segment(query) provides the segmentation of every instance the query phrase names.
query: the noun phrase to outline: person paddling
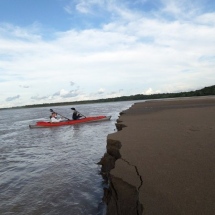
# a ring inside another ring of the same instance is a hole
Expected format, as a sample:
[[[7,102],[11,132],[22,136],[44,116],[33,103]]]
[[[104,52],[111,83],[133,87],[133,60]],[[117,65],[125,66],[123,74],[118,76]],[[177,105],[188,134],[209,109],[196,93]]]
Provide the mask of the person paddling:
[[[73,120],[77,120],[82,117],[84,116],[78,112],[75,108],[71,108],[73,111],[72,118]]]
[[[53,123],[62,121],[61,117],[59,120],[57,117],[57,113],[53,112],[52,113],[50,117],[50,122]]]

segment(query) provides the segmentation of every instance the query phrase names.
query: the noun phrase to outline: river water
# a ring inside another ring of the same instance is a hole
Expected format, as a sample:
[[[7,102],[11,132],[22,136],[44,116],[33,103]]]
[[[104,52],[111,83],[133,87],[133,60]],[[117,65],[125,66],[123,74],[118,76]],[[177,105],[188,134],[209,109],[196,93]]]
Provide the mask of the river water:
[[[115,124],[120,112],[130,107],[134,102],[131,101],[127,102],[119,102],[70,106],[66,106],[20,109],[12,109],[0,110],[0,215],[89,215],[101,215],[105,214],[105,206],[102,201],[104,183],[100,173],[100,167],[97,163],[106,151],[106,140],[109,133],[115,132]],[[66,117],[71,118],[72,112],[70,107],[75,107],[78,111],[87,116],[102,115],[112,115],[111,121],[89,123],[72,126],[65,126],[53,128],[44,128],[30,129],[28,125],[41,120],[48,120],[50,113],[50,108]]]

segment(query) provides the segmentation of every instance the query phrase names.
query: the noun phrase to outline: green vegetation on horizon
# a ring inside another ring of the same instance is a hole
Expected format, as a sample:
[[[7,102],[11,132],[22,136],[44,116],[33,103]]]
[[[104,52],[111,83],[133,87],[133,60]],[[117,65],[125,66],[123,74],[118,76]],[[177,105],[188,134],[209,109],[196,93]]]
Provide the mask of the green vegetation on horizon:
[[[58,106],[69,105],[82,104],[99,103],[110,102],[125,101],[142,100],[155,99],[174,98],[185,97],[202,96],[215,95],[215,85],[212,86],[203,88],[199,90],[187,92],[171,93],[161,93],[148,95],[140,94],[128,96],[124,96],[112,98],[102,99],[92,100],[80,101],[70,102],[50,103],[36,104],[32,105],[28,105],[17,107],[12,107],[15,108],[26,108],[41,107]],[[6,108],[1,108],[4,109]]]

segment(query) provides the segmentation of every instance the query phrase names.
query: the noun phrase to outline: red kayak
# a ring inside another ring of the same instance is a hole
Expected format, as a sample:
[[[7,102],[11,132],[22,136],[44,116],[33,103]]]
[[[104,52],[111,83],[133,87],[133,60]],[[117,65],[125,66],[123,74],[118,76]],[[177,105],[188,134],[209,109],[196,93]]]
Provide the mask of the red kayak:
[[[34,125],[29,125],[30,128],[37,128],[52,127],[68,125],[74,125],[82,123],[86,123],[93,122],[103,121],[110,120],[111,116],[91,116],[93,117],[88,117],[76,120],[70,120],[58,122],[53,122],[53,123],[45,121],[39,121]]]

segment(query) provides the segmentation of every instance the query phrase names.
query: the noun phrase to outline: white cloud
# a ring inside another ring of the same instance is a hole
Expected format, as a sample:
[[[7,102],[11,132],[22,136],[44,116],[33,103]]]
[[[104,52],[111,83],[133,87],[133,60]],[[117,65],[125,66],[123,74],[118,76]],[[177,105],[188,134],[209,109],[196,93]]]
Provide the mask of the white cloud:
[[[59,96],[63,97],[67,95],[68,93],[69,95],[69,92],[63,89],[61,89],[59,93]]]
[[[74,14],[76,10],[77,11],[80,13],[85,14],[95,14],[95,9],[97,9],[97,14],[99,8],[104,8],[104,5],[106,5],[106,1],[102,0],[79,0],[75,2],[70,2],[70,4],[66,5],[64,8],[67,13],[72,14]]]
[[[78,96],[79,94],[78,90],[74,90],[68,91],[64,89],[61,89],[60,91],[53,94],[53,96],[58,96],[64,98],[69,98]]]
[[[101,88],[98,90],[98,94],[104,94],[105,90],[106,89]]]
[[[138,10],[133,11],[118,1],[116,5],[113,1],[95,1],[79,1],[76,8],[80,11],[93,12],[95,5],[101,9],[105,6],[107,11],[112,10],[112,20],[96,28],[91,28],[80,30],[71,29],[53,34],[52,40],[43,39],[38,26],[30,28],[23,28],[11,25],[0,25],[0,87],[5,91],[1,93],[0,102],[6,106],[16,105],[22,99],[23,105],[28,104],[33,101],[52,102],[99,98],[123,95],[119,89],[123,89],[123,94],[128,95],[137,94],[146,89],[145,93],[158,92],[157,89],[162,92],[192,89],[213,85],[215,81],[214,69],[215,37],[215,12],[203,13],[198,10],[197,4],[193,6],[189,3],[185,5],[175,1],[163,1],[163,7],[158,11],[154,11],[149,14],[143,13]],[[15,94],[20,94],[20,99],[12,100],[6,98],[13,98]],[[76,82],[81,87],[71,91],[71,86],[76,86]],[[167,18],[164,12],[172,15],[171,19]],[[29,85],[31,90],[25,90]],[[189,8],[190,12],[186,13]]]
[[[161,92],[160,90],[155,90],[155,91],[151,88],[148,89],[141,94],[149,95],[153,94],[157,94]]]
[[[205,13],[205,14],[197,16],[196,18],[196,22],[200,24],[207,25],[215,26],[215,13]]]

